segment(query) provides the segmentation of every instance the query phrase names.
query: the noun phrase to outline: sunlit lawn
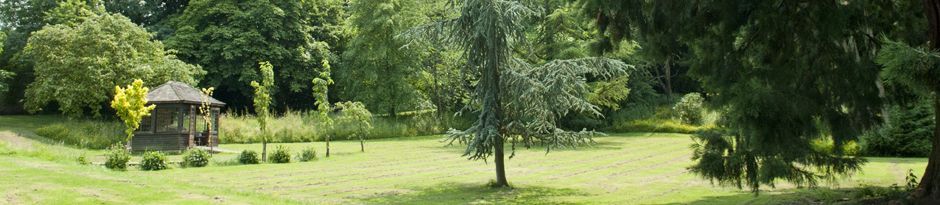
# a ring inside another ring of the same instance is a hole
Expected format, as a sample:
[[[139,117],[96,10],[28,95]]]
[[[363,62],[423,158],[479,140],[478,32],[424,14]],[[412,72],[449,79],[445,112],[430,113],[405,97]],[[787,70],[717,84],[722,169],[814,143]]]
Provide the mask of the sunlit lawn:
[[[61,159],[81,155],[100,155],[101,151],[87,151],[34,142],[24,145],[22,136],[30,137],[28,130],[15,127],[28,127],[28,123],[0,124],[0,138],[6,149],[0,148],[0,191],[4,197],[0,203],[54,203],[67,202],[90,203],[227,203],[267,204],[276,203],[338,204],[435,204],[498,203],[552,204],[563,203],[590,204],[667,204],[674,203],[727,204],[768,203],[802,199],[813,196],[840,197],[841,189],[863,185],[886,186],[903,183],[908,170],[913,169],[919,175],[926,163],[926,159],[871,158],[863,172],[838,182],[820,184],[827,189],[802,190],[783,184],[756,197],[747,191],[717,186],[690,173],[686,169],[691,163],[689,146],[692,142],[688,135],[676,134],[641,133],[616,134],[596,138],[597,145],[571,150],[553,150],[547,154],[543,148],[517,148],[516,155],[507,164],[508,177],[515,189],[489,189],[484,185],[494,177],[493,164],[480,161],[470,161],[461,156],[463,149],[459,146],[448,146],[437,136],[366,141],[366,153],[359,152],[359,141],[333,141],[331,158],[322,157],[326,146],[321,143],[268,144],[269,152],[279,145],[286,145],[294,155],[306,147],[315,146],[320,160],[302,163],[222,166],[216,164],[205,168],[176,168],[155,172],[136,171],[117,172],[94,166],[83,166],[71,161]],[[225,144],[222,149],[236,151],[247,149],[261,150],[261,144]],[[217,154],[212,161],[222,162],[234,159],[237,154]],[[35,152],[53,152],[40,155]]]

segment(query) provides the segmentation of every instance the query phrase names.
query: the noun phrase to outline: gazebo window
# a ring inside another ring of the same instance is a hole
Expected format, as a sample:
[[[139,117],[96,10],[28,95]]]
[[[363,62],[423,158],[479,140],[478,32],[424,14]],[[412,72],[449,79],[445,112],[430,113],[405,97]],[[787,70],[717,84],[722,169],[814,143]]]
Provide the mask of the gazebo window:
[[[187,108],[183,107],[181,112],[182,118],[182,126],[180,131],[185,132],[189,132],[189,130],[192,125],[191,126],[192,120],[192,116],[190,116],[189,108]]]
[[[152,116],[146,116],[148,117],[143,117],[140,123],[140,125],[138,129],[138,132],[152,132],[153,124],[152,122],[153,120]],[[151,115],[153,114],[152,112]]]
[[[180,119],[179,110],[177,107],[161,108],[158,107],[156,110],[156,122],[157,132],[175,132],[179,130],[180,124]]]
[[[211,129],[215,132],[218,132],[219,128],[219,117],[220,110],[218,109],[212,109],[212,114],[211,119],[212,117],[212,122],[213,128]]]

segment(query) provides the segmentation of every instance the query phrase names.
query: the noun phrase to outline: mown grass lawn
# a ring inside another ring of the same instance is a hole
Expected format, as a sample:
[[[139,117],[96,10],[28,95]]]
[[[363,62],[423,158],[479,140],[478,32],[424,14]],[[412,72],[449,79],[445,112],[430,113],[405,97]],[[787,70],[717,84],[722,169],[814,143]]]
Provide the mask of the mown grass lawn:
[[[837,200],[847,196],[845,189],[866,185],[885,186],[903,183],[908,170],[912,169],[919,175],[926,163],[926,159],[870,158],[862,172],[834,183],[821,184],[823,188],[802,190],[783,184],[756,197],[751,192],[717,186],[690,173],[686,169],[691,163],[689,145],[693,142],[687,134],[629,133],[596,138],[597,145],[571,150],[554,150],[548,154],[541,148],[525,149],[520,147],[507,165],[508,178],[516,189],[491,189],[484,186],[493,176],[493,165],[480,161],[469,161],[460,156],[463,149],[459,146],[447,146],[436,136],[366,141],[366,153],[359,152],[359,141],[333,141],[331,158],[323,158],[324,143],[269,144],[269,151],[280,145],[287,146],[294,155],[308,146],[316,147],[320,160],[302,163],[222,166],[214,165],[203,168],[173,168],[169,170],[153,172],[138,171],[134,168],[126,172],[110,171],[101,167],[78,165],[73,159],[79,155],[100,155],[102,151],[88,151],[34,141],[27,123],[7,123],[10,118],[0,117],[0,195],[4,196],[0,203],[18,204],[31,203],[55,204],[62,203],[207,204],[211,203],[244,204],[486,204],[560,204],[757,204],[822,200]],[[261,144],[224,144],[221,148],[229,150],[261,149]],[[217,154],[212,160],[218,163],[234,159],[236,154]]]

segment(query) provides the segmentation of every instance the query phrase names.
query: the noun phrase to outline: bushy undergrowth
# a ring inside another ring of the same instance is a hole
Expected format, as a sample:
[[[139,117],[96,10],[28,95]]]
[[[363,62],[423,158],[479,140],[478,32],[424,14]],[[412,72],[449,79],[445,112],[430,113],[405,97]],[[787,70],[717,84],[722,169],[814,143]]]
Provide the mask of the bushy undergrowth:
[[[935,124],[935,119],[933,115],[933,109],[928,102],[921,102],[911,106],[893,106],[889,107],[889,122],[860,136],[860,143],[864,154],[870,156],[918,157],[923,157],[928,156],[931,150],[931,139],[933,135]]]
[[[680,121],[686,124],[698,125],[702,123],[703,119],[702,121],[704,111],[703,106],[704,102],[704,98],[698,93],[690,93],[685,95],[674,105],[673,109],[676,115]]]
[[[720,117],[720,112],[705,109],[698,103],[685,103],[694,105],[678,105],[682,102],[671,101],[663,97],[659,99],[652,99],[644,101],[646,103],[636,103],[613,112],[606,118],[611,124],[603,130],[610,132],[650,132],[681,133],[692,134],[704,129],[708,129],[715,126]],[[683,122],[682,118],[693,119],[698,124],[692,124]],[[686,101],[699,101],[697,100],[689,99]],[[694,111],[698,113],[693,116]],[[689,115],[684,117],[681,115]]]
[[[119,144],[113,144],[109,149],[106,155],[107,159],[105,163],[106,167],[113,170],[126,170],[127,164],[131,157],[130,153],[123,145]]]
[[[200,149],[191,149],[186,151],[183,155],[183,160],[181,165],[184,167],[204,167],[209,164],[209,160],[212,156],[206,150]]]
[[[703,128],[701,127],[682,123],[676,120],[666,119],[645,119],[641,120],[636,120],[620,122],[616,122],[612,127],[608,129],[609,131],[620,132],[650,132],[673,133],[679,133],[692,134],[697,132]]]
[[[156,151],[152,151],[144,153],[142,160],[140,164],[140,169],[146,171],[154,171],[163,170],[168,168],[166,162],[166,156],[162,152]]]
[[[257,152],[256,152],[252,150],[244,150],[239,154],[238,161],[241,164],[258,164],[260,160],[259,159]]]
[[[269,163],[290,163],[291,157],[290,150],[285,147],[280,145],[276,147],[276,148],[268,158]]]
[[[112,122],[92,120],[65,120],[67,121],[50,124],[40,127],[34,131],[37,135],[47,139],[69,145],[76,146],[80,148],[95,149],[103,149],[107,148],[111,145],[117,143],[122,142],[125,136],[123,134],[123,126],[117,122]]]
[[[373,119],[373,129],[363,138],[372,139],[442,134],[451,127],[459,129],[466,128],[471,121],[468,117],[453,117],[448,120],[440,120],[435,117],[433,112],[425,112],[391,117],[377,117]],[[324,130],[314,115],[300,112],[288,112],[276,118],[269,119],[268,128],[273,135],[268,141],[274,143],[283,143],[323,141],[325,135],[330,134],[333,140],[342,139],[347,139],[349,135],[354,134],[349,130],[344,130],[342,125],[338,124],[332,129]],[[220,127],[220,142],[225,143],[258,143],[262,141],[257,121],[253,116],[228,113],[222,116]]]

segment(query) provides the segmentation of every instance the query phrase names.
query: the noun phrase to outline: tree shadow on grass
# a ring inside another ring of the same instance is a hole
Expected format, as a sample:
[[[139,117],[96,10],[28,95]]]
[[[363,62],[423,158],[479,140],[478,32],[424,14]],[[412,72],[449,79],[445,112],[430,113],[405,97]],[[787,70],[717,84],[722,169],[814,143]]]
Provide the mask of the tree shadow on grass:
[[[588,194],[575,189],[559,188],[554,188],[531,186],[523,186],[510,189],[508,188],[493,188],[480,184],[448,183],[444,183],[435,186],[413,189],[414,192],[408,193],[392,193],[378,194],[368,198],[364,198],[363,202],[367,204],[574,204],[570,202],[560,201],[559,197],[576,196],[587,196]]]
[[[899,187],[883,187],[865,186],[867,187],[845,188],[837,188],[839,189],[827,188],[791,189],[778,191],[764,192],[756,196],[752,193],[744,192],[738,194],[726,196],[708,196],[696,201],[668,204],[697,204],[701,205],[714,204],[780,204],[784,205],[811,204],[888,204],[892,201],[897,201],[903,204],[908,204],[903,201],[909,192]]]

